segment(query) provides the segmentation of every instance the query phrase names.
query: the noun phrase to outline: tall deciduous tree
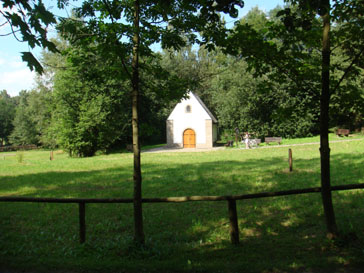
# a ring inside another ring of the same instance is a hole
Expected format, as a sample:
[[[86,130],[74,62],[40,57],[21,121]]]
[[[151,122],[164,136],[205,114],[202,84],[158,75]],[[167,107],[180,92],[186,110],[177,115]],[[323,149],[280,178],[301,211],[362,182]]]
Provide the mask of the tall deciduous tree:
[[[330,153],[328,132],[329,128],[329,113],[330,91],[330,56],[331,52],[330,43],[330,0],[323,0],[321,6],[318,8],[322,9],[321,16],[323,21],[322,50],[322,70],[321,74],[322,76],[321,80],[322,88],[321,92],[320,125],[321,132],[320,133],[320,142],[321,164],[321,190],[326,222],[329,237],[336,236],[338,231],[333,207],[330,182]]]
[[[278,13],[282,18],[284,28],[272,25],[264,32],[257,35],[256,31],[246,25],[238,25],[231,40],[230,52],[241,55],[258,71],[277,69],[283,75],[287,75],[297,83],[297,89],[301,89],[318,94],[317,90],[321,89],[320,96],[320,132],[321,174],[322,196],[328,235],[332,237],[337,235],[337,229],[331,197],[330,174],[330,151],[328,138],[329,112],[330,95],[336,92],[341,83],[351,72],[353,67],[361,63],[364,47],[362,31],[363,21],[363,8],[362,1],[353,0],[349,1],[335,1],[332,8],[329,0],[312,0],[308,1],[292,0],[286,1],[296,5]],[[330,63],[331,52],[330,41],[330,23],[332,19],[341,25],[336,39],[343,41],[336,46],[340,48],[351,49],[353,53],[346,54],[350,57],[349,65],[342,70],[342,76],[334,82],[329,73],[338,69]],[[315,54],[315,45],[319,41],[321,41],[321,62],[315,62],[307,63],[309,54]],[[316,81],[318,73],[311,73],[320,67],[321,79]],[[321,17],[321,26],[317,27],[317,14]],[[352,33],[356,33],[359,39],[352,39]],[[271,32],[276,39],[268,39]],[[283,38],[281,41],[277,36]],[[321,34],[317,31],[321,29]]]
[[[332,202],[330,174],[330,152],[328,132],[329,128],[329,114],[330,96],[335,93],[344,79],[348,77],[351,72],[354,71],[353,66],[358,65],[363,58],[364,46],[362,35],[363,17],[364,6],[362,1],[358,0],[342,1],[335,1],[332,7],[329,0],[313,0],[307,1],[300,0],[291,2],[298,4],[299,11],[312,17],[317,14],[322,18],[322,49],[321,54],[322,58],[321,65],[321,86],[320,109],[320,143],[321,165],[321,179],[322,197],[326,223],[328,233],[328,237],[334,237],[338,235],[338,231]],[[336,33],[336,41],[344,39],[338,46],[346,49],[350,48],[352,52],[348,54],[350,64],[343,69],[342,76],[337,80],[333,80],[330,76],[338,67],[332,65],[331,61],[332,49],[331,42],[332,38],[331,23],[333,21],[341,24]],[[356,33],[358,39],[352,37],[353,33]]]
[[[76,156],[93,156],[97,150],[106,151],[118,141],[124,138],[130,127],[128,106],[128,100],[125,95],[127,88],[121,72],[121,66],[111,58],[106,60],[98,56],[94,42],[82,47],[75,45],[67,45],[67,41],[56,41],[63,55],[48,53],[43,53],[43,58],[46,75],[53,74],[51,80],[53,84],[52,101],[52,121],[48,133],[55,136],[59,145],[71,155]]]
[[[87,44],[93,41],[98,45],[99,52],[105,59],[117,56],[120,63],[124,66],[125,72],[129,77],[131,86],[133,137],[134,163],[134,200],[135,242],[144,244],[144,237],[142,215],[141,188],[142,181],[141,172],[138,116],[139,112],[138,107],[140,94],[140,85],[139,71],[140,67],[139,58],[143,56],[153,56],[150,46],[155,43],[160,43],[163,48],[179,48],[186,43],[184,36],[191,42],[203,43],[212,49],[216,41],[222,41],[226,36],[225,28],[218,14],[222,12],[227,13],[236,18],[238,12],[234,5],[242,6],[243,2],[239,0],[201,1],[197,0],[191,1],[167,1],[161,0],[157,1],[145,0],[124,1],[116,0],[92,0],[83,2],[82,6],[78,11],[80,18],[84,18],[84,25],[74,24],[74,20],[68,20],[62,25],[61,30],[73,37],[75,41],[80,41]]]

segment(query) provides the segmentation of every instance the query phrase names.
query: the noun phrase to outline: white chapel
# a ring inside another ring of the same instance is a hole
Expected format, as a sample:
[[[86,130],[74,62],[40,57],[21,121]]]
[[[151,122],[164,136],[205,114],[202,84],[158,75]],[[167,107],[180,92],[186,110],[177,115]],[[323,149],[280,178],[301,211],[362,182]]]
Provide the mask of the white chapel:
[[[177,104],[169,116],[166,122],[167,132],[167,146],[171,147],[190,148],[211,148],[217,139],[217,120],[198,96],[190,91],[186,99],[182,99],[180,103]]]

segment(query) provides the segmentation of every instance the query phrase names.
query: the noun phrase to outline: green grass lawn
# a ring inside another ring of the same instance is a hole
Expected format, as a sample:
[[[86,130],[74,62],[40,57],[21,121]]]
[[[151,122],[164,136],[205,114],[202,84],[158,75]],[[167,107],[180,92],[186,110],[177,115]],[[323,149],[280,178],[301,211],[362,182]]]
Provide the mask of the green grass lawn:
[[[338,225],[343,235],[335,244],[325,238],[325,226],[320,194],[315,194],[237,201],[240,233],[240,246],[230,245],[227,202],[203,202],[151,204],[143,204],[146,246],[141,249],[133,246],[133,213],[132,204],[89,204],[86,208],[87,242],[83,245],[78,244],[78,208],[76,204],[0,203],[0,271],[31,272],[213,272],[331,272],[342,272],[364,268],[364,190],[333,192],[334,205]],[[157,197],[203,195],[230,195],[304,188],[320,186],[320,165],[318,145],[302,146],[292,146],[294,163],[292,173],[288,172],[288,147],[249,150],[241,149],[226,149],[208,152],[164,153],[142,153],[143,197]],[[132,153],[125,153],[96,156],[92,158],[69,158],[66,153],[56,152],[54,161],[49,161],[49,151],[25,151],[16,156],[2,157],[8,153],[0,153],[0,196],[111,198],[131,198],[133,190],[132,169]],[[364,140],[331,143],[331,171],[332,185],[364,183]]]

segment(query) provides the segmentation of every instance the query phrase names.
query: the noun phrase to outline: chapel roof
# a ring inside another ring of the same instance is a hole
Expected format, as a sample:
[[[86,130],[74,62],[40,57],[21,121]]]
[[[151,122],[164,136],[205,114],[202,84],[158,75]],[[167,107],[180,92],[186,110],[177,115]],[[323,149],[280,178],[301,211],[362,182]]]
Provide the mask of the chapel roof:
[[[204,109],[210,117],[214,123],[217,123],[217,119],[215,117],[210,111],[204,103],[199,96],[191,91],[189,93],[193,95]]]

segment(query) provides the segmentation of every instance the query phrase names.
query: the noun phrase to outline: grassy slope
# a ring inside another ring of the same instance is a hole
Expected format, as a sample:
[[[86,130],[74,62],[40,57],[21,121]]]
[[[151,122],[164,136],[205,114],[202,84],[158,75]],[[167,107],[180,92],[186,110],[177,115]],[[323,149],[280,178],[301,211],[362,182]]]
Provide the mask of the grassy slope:
[[[215,271],[282,272],[313,268],[319,270],[364,266],[364,247],[359,242],[363,242],[363,191],[333,192],[338,225],[348,238],[334,245],[326,240],[320,196],[316,194],[243,201],[237,203],[238,208],[241,245],[237,247],[230,245],[226,202],[200,202],[177,204],[144,204],[144,218],[147,246],[141,250],[132,247],[133,225],[131,204],[87,205],[87,243],[82,246],[78,244],[78,210],[76,205],[66,204],[28,204],[0,203],[0,268],[28,269],[37,271],[52,271],[56,270],[80,272],[99,271],[125,272],[134,271]],[[229,149],[215,152],[143,154],[143,197],[154,197],[196,195],[227,195],[300,188],[320,185],[318,145],[304,146],[293,146],[294,168],[293,174],[287,171],[287,147],[249,150]],[[44,151],[24,152],[24,163],[18,163],[16,157],[0,158],[0,196],[79,197],[132,197],[132,154],[115,154],[82,159],[68,158],[66,154],[57,153],[54,161],[49,162],[49,153]],[[364,183],[364,141],[332,143],[332,185]],[[353,233],[357,234],[359,240],[354,239]]]

